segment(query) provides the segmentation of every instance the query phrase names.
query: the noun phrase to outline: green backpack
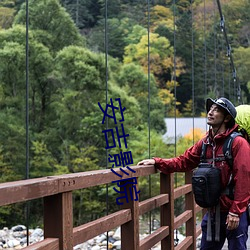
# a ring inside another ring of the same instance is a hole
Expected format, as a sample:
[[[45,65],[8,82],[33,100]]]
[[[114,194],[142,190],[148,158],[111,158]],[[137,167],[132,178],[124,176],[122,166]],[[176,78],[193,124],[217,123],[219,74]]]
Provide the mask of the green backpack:
[[[237,114],[235,120],[236,122],[239,126],[239,132],[243,133],[242,134],[248,141],[249,143],[250,133],[250,105],[240,105],[236,107]]]

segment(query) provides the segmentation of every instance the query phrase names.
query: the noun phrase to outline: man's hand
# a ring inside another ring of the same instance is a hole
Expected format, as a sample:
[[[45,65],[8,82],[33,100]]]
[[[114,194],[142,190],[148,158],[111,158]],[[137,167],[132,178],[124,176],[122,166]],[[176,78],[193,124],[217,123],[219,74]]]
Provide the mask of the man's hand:
[[[144,160],[143,160],[137,163],[137,165],[155,165],[155,160],[153,159],[146,159]]]
[[[227,223],[227,229],[230,230],[236,229],[239,225],[239,220],[240,220],[239,216],[231,215],[230,212],[227,216],[226,225]]]

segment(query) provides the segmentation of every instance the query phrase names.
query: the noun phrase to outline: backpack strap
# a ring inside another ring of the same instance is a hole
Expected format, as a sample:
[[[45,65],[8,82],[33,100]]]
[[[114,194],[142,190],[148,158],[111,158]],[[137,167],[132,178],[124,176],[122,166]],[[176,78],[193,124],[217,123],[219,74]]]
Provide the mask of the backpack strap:
[[[225,159],[227,162],[231,170],[232,170],[233,164],[232,147],[233,140],[238,136],[242,136],[242,133],[238,132],[232,132],[226,139],[223,146],[223,152]],[[207,144],[203,142],[202,144],[202,148],[201,157],[200,155],[201,162],[205,162],[206,160],[206,156]],[[213,160],[218,161],[225,160],[222,158],[216,158]]]
[[[200,157],[200,162],[207,162],[205,161],[206,159],[207,144],[206,143],[202,142],[202,151]]]
[[[223,153],[225,157],[225,159],[229,165],[229,166],[232,171],[233,166],[233,162],[232,149],[232,143],[234,139],[238,136],[242,136],[242,134],[238,132],[234,132],[232,133],[227,137],[225,142],[223,146]]]
[[[223,157],[210,158],[206,158],[206,153],[208,144],[207,144],[203,142],[202,143],[202,149],[200,157],[200,162],[203,163],[209,162],[212,161],[210,162],[215,161],[213,162],[223,161],[225,160],[225,156]]]
[[[238,132],[233,132],[227,137],[225,142],[223,146],[223,152],[225,159],[227,162],[229,166],[231,171],[233,170],[233,163],[232,148],[232,144],[234,139],[238,136],[242,136],[242,134]],[[232,174],[231,174],[229,182],[227,185],[226,190],[225,188],[224,194],[226,194],[232,201],[234,198],[234,185],[232,179]]]

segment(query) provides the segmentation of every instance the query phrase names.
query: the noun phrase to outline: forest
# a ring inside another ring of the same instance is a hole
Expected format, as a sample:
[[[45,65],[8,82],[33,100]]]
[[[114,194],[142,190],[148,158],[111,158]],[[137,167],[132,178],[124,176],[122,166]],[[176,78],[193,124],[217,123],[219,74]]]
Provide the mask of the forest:
[[[250,2],[246,0],[220,0],[222,7],[230,49],[226,44],[218,9],[217,1],[213,0],[151,0],[146,1],[136,0],[2,0],[0,5],[0,183],[32,178],[109,168],[113,166],[108,160],[108,155],[131,150],[133,157],[133,166],[141,159],[157,156],[168,158],[181,153],[202,135],[197,130],[193,139],[192,132],[182,138],[177,138],[177,145],[171,145],[161,139],[166,130],[164,117],[205,117],[205,98],[224,96],[232,100],[235,105],[250,102],[250,73],[249,69],[250,45]],[[101,215],[118,209],[115,199],[117,195],[111,185],[74,192],[75,225],[97,218]],[[114,106],[119,106],[118,99],[125,108],[123,126],[128,137],[126,149],[124,145],[107,150],[103,129],[113,129],[117,126],[111,119],[103,121],[104,114],[99,105],[105,110],[105,106],[113,100]],[[0,207],[0,227],[18,224],[25,219],[25,203],[20,205]],[[30,224],[41,226],[42,201],[38,200],[30,203]],[[141,199],[146,198],[149,192],[148,179],[140,180]],[[157,193],[159,186],[157,174],[151,181],[150,192]],[[236,76],[229,59],[229,54],[233,55],[234,65],[237,70]],[[176,178],[176,185],[180,184],[182,178]],[[109,201],[107,206],[107,191]]]

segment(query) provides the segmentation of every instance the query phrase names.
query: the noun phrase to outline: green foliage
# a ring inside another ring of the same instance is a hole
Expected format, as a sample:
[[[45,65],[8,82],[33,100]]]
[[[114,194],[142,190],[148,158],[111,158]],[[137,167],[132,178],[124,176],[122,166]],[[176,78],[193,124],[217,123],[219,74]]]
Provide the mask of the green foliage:
[[[95,0],[78,1],[68,0],[29,0],[29,9],[29,100],[30,177],[37,177],[87,171],[111,167],[112,163],[107,163],[106,140],[103,132],[106,128],[113,129],[121,124],[107,118],[102,122],[104,115],[97,102],[105,109],[107,103],[113,98],[114,106],[118,105],[115,99],[120,98],[124,112],[124,130],[130,135],[127,139],[128,147],[123,146],[107,150],[110,155],[131,150],[135,166],[140,160],[154,156],[169,158],[181,153],[193,143],[196,132],[179,139],[177,145],[167,145],[161,140],[165,127],[163,118],[167,115],[190,115],[195,107],[194,114],[200,114],[204,109],[204,98],[209,94],[212,98],[222,94],[229,95],[232,88],[224,83],[231,73],[226,71],[229,66],[224,56],[226,52],[222,41],[223,37],[218,31],[218,13],[212,0],[206,2],[206,27],[204,27],[204,2],[199,0],[193,2],[182,0],[177,2],[157,0],[147,6],[143,0],[134,1],[130,0],[113,1]],[[26,114],[26,11],[25,1],[21,0],[14,1],[6,0],[0,3],[0,91],[0,182],[24,179],[25,174],[26,132],[25,118]],[[225,5],[222,1],[230,39],[234,48],[235,63],[242,82],[245,99],[249,100],[248,56],[249,52],[249,1],[243,0],[238,1],[228,0]],[[114,185],[109,185],[74,191],[74,211],[75,225],[97,218],[109,211],[117,211],[116,199],[118,194],[113,190]],[[12,206],[0,207],[1,225],[12,225],[24,220],[24,203]],[[154,195],[159,193],[159,174],[149,177],[140,178],[140,200],[146,199],[150,192]],[[30,203],[31,216],[30,221],[32,225],[42,225],[42,200]],[[183,184],[183,174],[177,174],[175,186]],[[192,83],[195,84],[195,103],[192,102]],[[107,190],[108,190],[108,208],[106,208]],[[122,117],[117,114],[117,121]],[[148,184],[152,183],[151,191]],[[194,11],[192,17],[191,6]]]
[[[245,92],[248,98],[247,98],[246,102],[248,102],[250,100],[249,98],[250,88],[248,87],[249,83],[250,75],[249,69],[250,65],[249,61],[250,51],[250,47],[246,48],[242,47],[240,47],[236,49],[234,53],[235,55],[235,62],[236,66],[239,70],[238,69],[238,74],[241,76],[240,81],[246,83],[245,86],[243,86]]]
[[[98,162],[98,156],[97,149],[93,146],[91,146],[83,148],[78,149],[76,146],[72,145],[70,145],[69,148],[69,156],[68,158],[69,164],[71,167],[71,172],[83,172],[98,169],[97,160]]]
[[[14,16],[14,12],[15,12],[13,8],[1,7],[0,5],[0,30],[1,28],[6,29],[10,27],[11,27],[12,21],[13,23]]]
[[[83,45],[83,39],[80,35],[79,32],[71,18],[64,8],[60,5],[58,0],[42,0],[38,2],[34,0],[30,0],[29,3],[29,21],[30,19],[29,28],[32,30],[36,31],[36,35],[37,39],[53,51],[58,51],[66,46],[73,45]],[[26,7],[24,3],[15,18],[14,25],[19,24],[26,25]]]
[[[173,51],[168,40],[167,39],[163,37],[159,37],[159,35],[157,34],[152,33],[151,35],[150,33],[150,45],[151,43],[150,52],[150,56],[154,62],[153,66],[152,64],[151,72],[157,75],[161,73],[162,71],[172,67],[172,62],[170,56],[172,56]],[[132,44],[128,45],[125,49],[125,54],[124,61],[125,63],[129,63],[133,62],[138,63],[146,70],[148,66],[147,56],[148,54],[148,35],[143,35],[138,44]]]
[[[132,26],[132,31],[129,33],[128,34],[126,38],[125,39],[127,45],[132,44],[138,44],[140,41],[142,37],[142,36],[146,36],[147,34],[147,29],[140,25],[136,24]]]
[[[86,28],[93,27],[98,21],[100,17],[100,10],[101,6],[98,2],[100,1],[96,0],[87,0],[83,1],[67,0],[60,0],[61,4],[65,7],[70,14],[76,25],[78,27],[81,29]]]
[[[130,64],[126,64],[121,67],[119,75],[117,77],[117,83],[127,91],[129,95],[133,96],[138,102],[140,106],[141,111],[143,120],[142,119],[142,123],[146,123],[148,120],[148,113],[149,99],[150,101],[150,113],[151,123],[152,127],[161,132],[164,128],[164,124],[163,120],[164,116],[164,108],[163,104],[158,95],[158,90],[156,86],[155,78],[151,74],[149,80],[148,77],[143,71],[142,68],[138,65],[132,63]]]
[[[2,43],[3,47],[0,48],[0,82],[3,84],[4,96],[3,98],[5,99],[4,103],[6,106],[6,100],[12,103],[8,103],[13,107],[18,108],[20,112],[22,106],[22,102],[20,99],[19,93],[24,93],[24,90],[22,84],[25,80],[25,74],[24,76],[25,68],[25,59],[24,46],[19,44],[15,42],[10,42],[8,43]],[[12,98],[9,100],[10,96]]]
[[[247,47],[249,46],[249,18],[250,4],[248,0],[240,0],[236,1],[230,0],[228,3],[223,6],[223,12],[224,14],[227,18],[227,28],[231,35],[233,33],[235,45],[238,47],[242,42],[242,46]]]
[[[30,171],[30,178],[47,176],[55,174],[54,173],[53,169],[55,164],[56,163],[51,154],[48,150],[44,142],[33,141],[32,144],[31,151],[33,152],[33,156],[31,161],[30,164],[31,164]]]
[[[105,24],[104,21],[105,20],[101,20],[99,24],[95,27],[93,29],[87,36],[88,46],[91,50],[96,51],[104,52],[108,49],[108,54],[113,57],[117,58],[121,61],[123,57],[124,53],[124,49],[129,43],[129,38],[128,38],[131,33],[134,26],[134,21],[126,17],[121,19],[115,18],[109,18],[106,22],[108,36],[107,37],[108,48],[107,48],[106,48],[104,43],[103,42],[103,28]]]
[[[5,112],[0,112],[0,131],[1,151],[0,156],[1,154],[1,182],[12,181],[22,179],[25,177],[25,130],[23,120],[19,118],[14,108],[4,109]]]

